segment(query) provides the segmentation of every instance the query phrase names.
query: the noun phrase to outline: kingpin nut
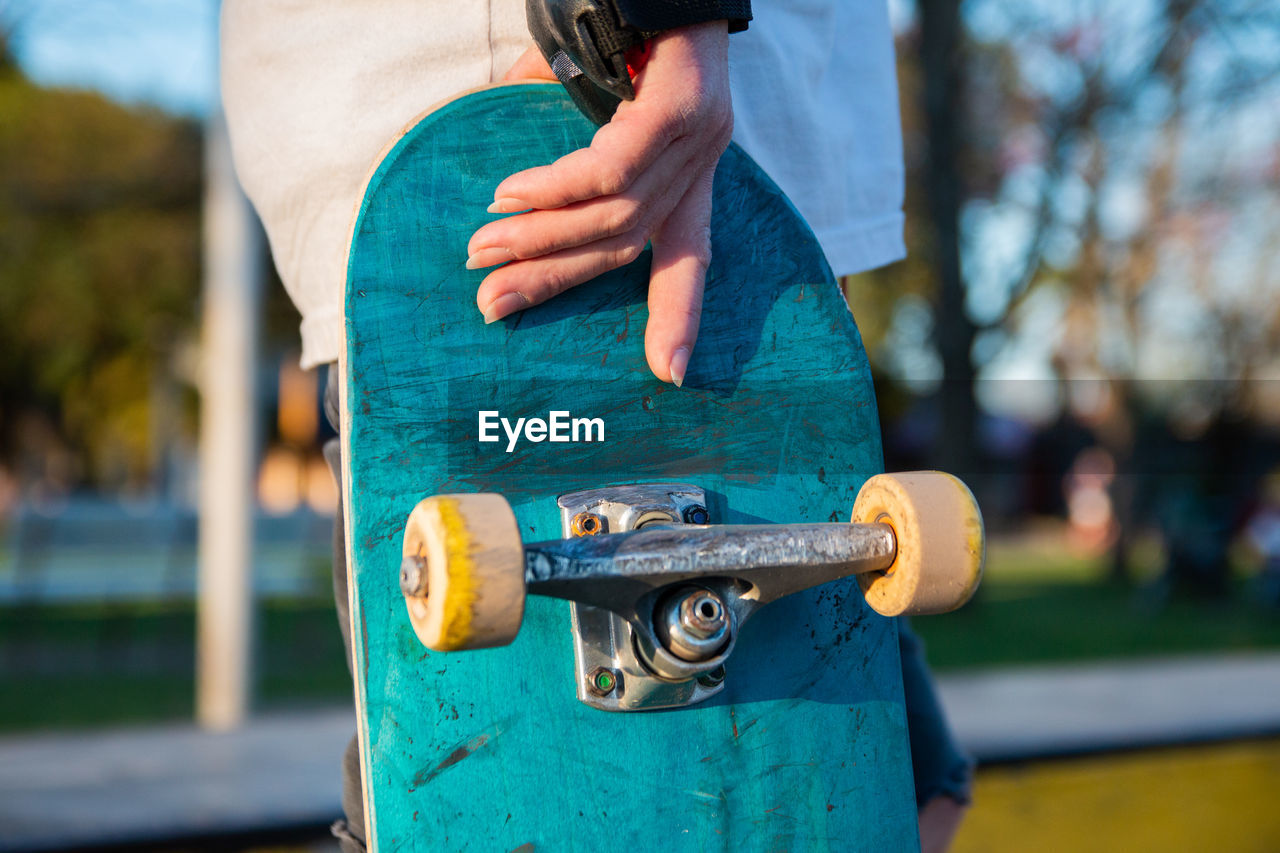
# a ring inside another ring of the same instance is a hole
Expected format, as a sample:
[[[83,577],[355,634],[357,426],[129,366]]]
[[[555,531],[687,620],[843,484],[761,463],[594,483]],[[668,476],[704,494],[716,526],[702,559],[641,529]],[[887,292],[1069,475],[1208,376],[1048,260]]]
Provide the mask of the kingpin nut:
[[[666,650],[682,660],[694,662],[712,659],[719,654],[731,637],[730,615],[722,598],[712,590],[694,587],[681,590],[666,599],[657,609],[655,631]]]

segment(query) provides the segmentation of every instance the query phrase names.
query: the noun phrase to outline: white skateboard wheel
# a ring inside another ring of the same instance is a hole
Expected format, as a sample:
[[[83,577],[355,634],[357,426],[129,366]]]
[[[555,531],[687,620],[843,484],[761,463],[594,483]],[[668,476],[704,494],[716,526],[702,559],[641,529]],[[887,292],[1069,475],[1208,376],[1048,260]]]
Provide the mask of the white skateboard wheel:
[[[421,643],[436,651],[489,648],[509,644],[515,637],[522,622],[525,594],[523,547],[514,513],[505,499],[494,493],[438,495],[421,501],[407,517],[402,555],[425,564],[426,588],[418,595],[405,594],[410,620]]]
[[[942,472],[928,471],[877,475],[868,480],[857,495],[852,518],[853,523],[886,523],[894,529],[897,556],[888,570],[865,573],[858,576],[867,603],[885,616],[937,614],[954,610],[970,600],[980,581],[985,557],[985,538],[982,518],[972,493],[960,479]]]

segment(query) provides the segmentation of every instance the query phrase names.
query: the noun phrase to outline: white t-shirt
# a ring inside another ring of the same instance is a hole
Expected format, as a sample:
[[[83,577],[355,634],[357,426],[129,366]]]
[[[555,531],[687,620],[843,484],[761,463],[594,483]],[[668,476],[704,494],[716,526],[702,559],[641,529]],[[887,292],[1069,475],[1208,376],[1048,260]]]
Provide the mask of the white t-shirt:
[[[348,233],[374,160],[410,120],[434,104],[467,89],[498,80],[530,43],[520,0],[224,0],[221,25],[222,94],[239,178],[264,223],[278,272],[302,316],[303,366],[335,361],[340,347]],[[903,257],[903,168],[893,47],[885,0],[755,0],[750,29],[730,37],[730,74],[735,116],[734,138],[781,186],[814,230],[837,276],[873,268]]]

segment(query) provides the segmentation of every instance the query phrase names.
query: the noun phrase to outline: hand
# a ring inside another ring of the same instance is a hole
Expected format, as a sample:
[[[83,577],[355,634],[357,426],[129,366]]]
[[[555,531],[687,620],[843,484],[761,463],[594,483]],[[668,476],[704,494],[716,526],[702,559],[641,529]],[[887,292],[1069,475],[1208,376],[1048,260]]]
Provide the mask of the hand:
[[[506,264],[485,277],[477,292],[477,304],[490,323],[634,260],[651,240],[653,246],[645,350],[649,367],[659,379],[681,385],[697,337],[705,275],[710,259],[711,189],[716,163],[730,140],[733,125],[727,66],[727,24],[721,21],[673,30],[654,38],[648,63],[635,79],[636,99],[622,102],[612,120],[597,131],[589,147],[572,152],[549,165],[517,173],[499,183],[490,212],[529,211],[489,223],[473,234],[468,246],[468,269]],[[555,77],[535,49],[518,60],[504,78]]]
[[[930,800],[919,809],[918,816],[919,833],[922,853],[945,853],[949,849],[966,811],[967,807],[946,795],[939,795]]]

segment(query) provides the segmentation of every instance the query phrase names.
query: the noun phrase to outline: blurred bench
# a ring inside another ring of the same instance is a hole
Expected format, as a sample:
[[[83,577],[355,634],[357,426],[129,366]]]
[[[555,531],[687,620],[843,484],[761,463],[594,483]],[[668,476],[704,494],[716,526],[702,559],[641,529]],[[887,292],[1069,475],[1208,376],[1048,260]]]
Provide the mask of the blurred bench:
[[[24,505],[7,523],[0,538],[0,603],[143,600],[162,598],[192,598],[195,588],[198,519],[193,508],[169,503],[132,504],[79,497],[45,513]],[[255,518],[255,582],[259,593],[290,595],[323,594],[329,587],[327,568],[331,546],[332,518],[304,507],[282,516],[259,512]]]

